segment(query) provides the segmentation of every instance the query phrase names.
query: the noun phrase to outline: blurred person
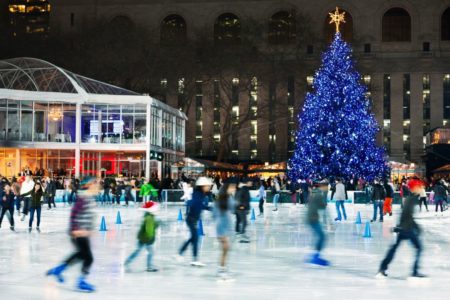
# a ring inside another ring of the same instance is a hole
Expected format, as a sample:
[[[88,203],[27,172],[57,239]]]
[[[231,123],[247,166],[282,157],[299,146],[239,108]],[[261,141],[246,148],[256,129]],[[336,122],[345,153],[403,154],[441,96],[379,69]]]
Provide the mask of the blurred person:
[[[308,206],[308,210],[306,216],[306,223],[310,226],[313,233],[316,239],[315,247],[315,251],[307,261],[308,263],[324,266],[328,266],[329,262],[321,257],[321,253],[323,249],[325,243],[326,237],[321,225],[319,215],[319,211],[325,209],[327,204],[326,202],[328,190],[326,181],[320,182],[315,182],[313,188],[311,192],[310,199]]]
[[[130,272],[130,265],[136,258],[144,247],[147,252],[147,265],[146,272],[157,272],[158,270],[154,267],[152,262],[153,254],[153,245],[155,241],[156,235],[156,231],[159,225],[159,223],[156,219],[155,213],[159,210],[159,205],[155,202],[151,201],[149,202],[145,202],[139,210],[144,211],[143,221],[139,230],[137,237],[138,241],[136,250],[127,258],[124,265],[127,272]]]
[[[236,204],[235,212],[236,216],[236,233],[240,238],[239,242],[244,243],[249,243],[249,238],[246,234],[247,220],[247,216],[250,210],[250,189],[253,184],[252,178],[247,178],[239,185],[239,189],[236,192],[235,196]]]
[[[266,192],[265,188],[266,188],[264,180],[260,180],[260,185],[258,190],[259,206],[259,214],[258,216],[262,217],[264,214],[264,204],[266,197]]]
[[[387,272],[389,264],[390,264],[394,257],[398,247],[402,241],[409,240],[416,249],[416,255],[412,273],[412,277],[421,278],[425,276],[419,272],[419,265],[422,249],[422,245],[419,238],[421,231],[419,226],[414,219],[414,209],[417,202],[422,182],[416,179],[411,179],[408,183],[408,187],[409,193],[405,200],[402,211],[399,225],[393,229],[398,234],[396,243],[390,248],[382,262],[376,277],[379,278],[384,278],[388,276]]]
[[[176,258],[179,262],[183,260],[183,256],[182,256],[190,244],[192,244],[193,254],[193,261],[191,262],[191,266],[202,267],[206,265],[198,260],[198,241],[199,237],[198,232],[198,224],[203,210],[212,210],[204,204],[208,202],[208,194],[210,191],[212,184],[208,178],[204,177],[199,177],[196,182],[196,186],[192,196],[192,199],[187,202],[187,210],[186,223],[189,229],[191,237],[182,245]]]
[[[218,271],[218,276],[223,280],[230,280],[229,274],[227,268],[227,263],[228,253],[230,249],[231,214],[234,210],[235,202],[234,198],[236,191],[236,183],[230,181],[224,183],[221,187],[218,196],[215,200],[214,211],[214,217],[216,224],[216,233],[222,249]]]
[[[385,192],[385,196],[383,208],[383,215],[389,214],[389,216],[392,216],[392,205],[394,194],[394,188],[392,184],[386,180],[383,185]]]
[[[346,188],[341,179],[338,178],[336,181],[336,184],[333,189],[331,196],[331,200],[335,199],[336,210],[337,212],[337,216],[334,221],[341,221],[342,219],[347,220],[347,217],[345,209],[345,201],[348,197]],[[342,213],[341,215],[341,211],[342,209]]]
[[[422,205],[423,203],[427,212],[429,211],[427,201],[427,196],[425,187],[425,183],[423,182],[421,183],[423,183],[419,190],[419,207],[421,212],[422,210]]]
[[[32,176],[26,174],[25,179],[22,183],[20,190],[20,196],[23,201],[23,206],[21,222],[22,220],[23,222],[28,214],[30,205],[31,197],[31,192],[34,188],[35,183],[31,177]]]
[[[274,207],[273,211],[278,211],[278,203],[280,196],[281,189],[281,185],[279,180],[278,177],[275,177],[271,182],[271,191]]]
[[[8,213],[8,217],[10,225],[10,229],[14,232],[14,209],[15,195],[9,183],[5,183],[2,190],[0,190],[0,205],[1,209],[0,216],[0,227],[1,229],[2,220],[6,213]]]
[[[377,219],[377,210],[379,210],[380,216],[380,222],[383,222],[383,215],[384,199],[386,198],[386,194],[385,190],[383,186],[383,183],[378,180],[374,181],[373,189],[371,197],[371,201],[373,202],[373,211],[374,209],[373,216],[371,222],[375,222]]]
[[[438,209],[440,206],[441,211],[441,215],[443,215],[444,208],[443,207],[443,203],[446,201],[447,197],[447,191],[445,188],[444,184],[440,181],[438,181],[433,188],[434,194],[434,198],[436,209],[435,207],[436,217],[438,213]]]
[[[65,280],[62,274],[68,267],[77,261],[82,261],[82,273],[77,282],[77,287],[80,291],[89,292],[95,292],[95,287],[86,281],[86,278],[89,273],[93,260],[93,255],[91,249],[90,237],[92,233],[94,220],[93,201],[100,191],[101,187],[94,179],[87,178],[81,182],[81,189],[78,200],[72,208],[70,218],[70,227],[69,231],[71,240],[77,250],[71,255],[61,264],[51,269],[47,272],[47,276],[55,276],[58,282],[63,283]]]

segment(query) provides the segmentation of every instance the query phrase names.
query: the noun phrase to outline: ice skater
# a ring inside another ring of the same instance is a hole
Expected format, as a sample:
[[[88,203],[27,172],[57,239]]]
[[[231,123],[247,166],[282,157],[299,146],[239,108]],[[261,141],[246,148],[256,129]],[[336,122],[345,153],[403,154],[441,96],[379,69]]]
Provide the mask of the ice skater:
[[[235,198],[236,202],[236,212],[235,210],[236,218],[236,228],[235,226],[236,233],[239,237],[239,242],[244,243],[249,243],[249,237],[246,235],[247,219],[250,209],[250,193],[249,191],[253,184],[252,178],[247,178],[241,183],[239,188],[236,192]]]
[[[374,210],[373,217],[371,221],[371,222],[375,222],[377,219],[377,211],[379,208],[380,218],[380,222],[383,222],[383,217],[384,213],[383,212],[384,204],[384,200],[386,196],[386,193],[382,183],[375,179],[374,183],[371,198],[372,203],[373,201],[373,206]]]
[[[29,224],[29,232],[31,232],[35,214],[36,212],[37,222],[37,226],[36,228],[39,233],[40,229],[41,216],[42,204],[42,198],[44,194],[41,183],[37,182],[34,186],[34,189],[28,193],[23,195],[26,196],[31,195],[29,204],[30,208],[29,209],[30,213]]]
[[[227,268],[227,262],[228,254],[230,247],[231,218],[232,211],[234,211],[234,198],[236,191],[236,183],[230,181],[224,183],[220,189],[217,197],[215,200],[214,210],[213,213],[216,224],[216,230],[218,239],[221,245],[222,251],[218,271],[218,275],[220,279],[225,280],[230,280],[229,274]]]
[[[398,247],[402,241],[409,240],[416,249],[416,258],[413,266],[412,277],[421,278],[425,276],[419,272],[419,265],[422,247],[419,237],[421,230],[419,226],[415,221],[413,216],[416,203],[417,203],[418,197],[422,183],[418,179],[413,179],[408,182],[408,187],[410,192],[407,198],[405,199],[399,225],[393,229],[398,233],[397,240],[395,244],[390,248],[386,256],[381,263],[377,277],[378,278],[383,278],[388,276],[387,272],[389,264],[390,264],[394,257]]]
[[[420,186],[419,195],[419,207],[421,212],[422,210],[422,204],[424,205],[427,212],[429,211],[427,201],[427,196],[425,188],[425,184],[424,181],[421,187]]]
[[[207,205],[209,198],[209,193],[211,189],[212,183],[208,178],[204,177],[199,177],[196,182],[196,186],[192,196],[191,200],[187,202],[187,210],[186,223],[189,229],[191,237],[182,245],[176,258],[179,261],[183,261],[183,256],[182,256],[190,244],[192,244],[193,254],[193,261],[191,262],[191,266],[202,267],[206,265],[198,260],[198,242],[199,238],[198,229],[198,224],[203,210],[212,210]]]
[[[447,197],[447,191],[445,187],[441,181],[438,181],[433,188],[434,194],[434,199],[436,207],[435,206],[436,217],[438,213],[438,209],[440,206],[441,211],[441,215],[443,215],[444,208],[443,207],[443,203],[446,201]]]
[[[347,220],[347,217],[344,204],[346,199],[348,198],[346,188],[341,179],[338,178],[336,181],[336,184],[333,188],[331,196],[331,200],[335,199],[336,206],[337,216],[334,221],[341,221],[342,219]],[[341,209],[342,211],[342,216],[341,213]]]
[[[20,190],[20,196],[23,201],[23,206],[21,222],[22,220],[23,222],[28,214],[30,205],[31,197],[31,192],[34,188],[35,183],[30,175],[27,175],[22,183]]]
[[[10,225],[10,229],[14,232],[14,206],[15,196],[9,183],[5,183],[3,186],[3,190],[4,191],[0,190],[0,205],[1,209],[0,216],[0,229],[1,227],[2,221],[6,213],[8,213],[8,217]]]
[[[324,266],[328,266],[329,262],[321,257],[321,252],[323,249],[325,243],[326,237],[321,224],[319,220],[319,210],[323,210],[326,208],[327,188],[327,182],[315,182],[309,199],[307,215],[307,223],[311,228],[316,239],[315,247],[315,251],[310,258],[306,259],[308,263]]]
[[[266,197],[265,183],[264,180],[261,179],[258,191],[259,205],[259,215],[257,216],[261,217],[264,216],[264,204]]]
[[[154,267],[152,262],[153,254],[153,246],[155,239],[156,235],[156,231],[159,225],[154,214],[159,210],[159,205],[155,202],[151,201],[149,202],[145,202],[143,206],[139,209],[145,212],[143,221],[137,236],[138,240],[137,248],[126,260],[124,265],[127,272],[131,272],[130,265],[135,259],[139,254],[144,247],[147,252],[147,272],[156,272],[159,270]]]
[[[384,189],[386,193],[383,206],[383,214],[385,215],[389,214],[389,216],[392,216],[392,204],[394,193],[394,188],[391,182],[387,179],[386,180],[384,183]]]
[[[76,248],[76,251],[71,255],[61,264],[51,269],[47,272],[47,276],[55,276],[58,282],[63,283],[65,280],[62,274],[66,269],[69,266],[77,261],[82,261],[82,275],[78,278],[77,287],[80,291],[89,292],[95,292],[95,287],[86,281],[86,278],[89,273],[93,260],[93,255],[91,249],[90,236],[92,232],[93,228],[94,215],[92,206],[94,202],[95,197],[99,194],[100,186],[95,180],[88,179],[81,183],[81,189],[78,200],[72,208],[70,218],[70,237],[72,242]]]

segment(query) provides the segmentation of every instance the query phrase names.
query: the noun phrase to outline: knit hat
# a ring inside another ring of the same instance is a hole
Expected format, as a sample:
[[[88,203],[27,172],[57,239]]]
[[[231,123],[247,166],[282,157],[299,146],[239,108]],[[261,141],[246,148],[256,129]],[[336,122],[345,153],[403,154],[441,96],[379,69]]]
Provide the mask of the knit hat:
[[[150,202],[146,202],[141,208],[138,209],[140,210],[153,213],[158,211],[159,209],[159,204],[155,202],[151,201]]]
[[[199,177],[196,182],[196,186],[211,186],[212,184],[211,180],[209,178],[205,177]]]

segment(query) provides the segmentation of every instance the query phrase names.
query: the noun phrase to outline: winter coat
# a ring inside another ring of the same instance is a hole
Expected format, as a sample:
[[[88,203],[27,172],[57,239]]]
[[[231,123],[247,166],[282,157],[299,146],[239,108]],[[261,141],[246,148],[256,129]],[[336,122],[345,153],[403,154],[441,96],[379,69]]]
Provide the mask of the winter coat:
[[[14,207],[14,202],[15,196],[13,192],[11,190],[8,195],[5,191],[0,191],[0,206],[2,206],[4,208],[10,208]]]
[[[158,228],[159,224],[156,219],[154,215],[148,212],[146,212],[144,216],[144,219],[141,226],[137,236],[139,243],[144,244],[153,244],[155,240],[156,232],[157,227]]]
[[[433,189],[434,193],[434,200],[437,201],[445,201],[447,197],[447,192],[445,187],[441,184],[436,184]]]
[[[212,210],[206,205],[208,202],[208,195],[203,193],[203,192],[196,190],[193,192],[192,199],[188,201],[187,202],[187,218],[191,221],[197,221],[200,219],[202,211],[205,210]]]
[[[31,199],[30,203],[30,207],[34,208],[41,207],[42,203],[42,198],[44,193],[41,185],[41,189],[36,192],[34,189],[27,193],[21,195],[25,197],[30,197]]]
[[[21,196],[30,197],[31,197],[31,191],[35,189],[34,188],[35,182],[33,180],[27,181],[29,182],[24,181],[21,186],[20,191]]]
[[[332,194],[331,197],[332,200],[340,201],[348,199],[347,192],[347,191],[344,184],[340,182],[336,184],[335,189]]]
[[[326,203],[327,193],[319,189],[313,189],[310,194],[309,202],[308,204],[307,219],[307,223],[312,224],[318,223],[319,221],[319,210],[325,209],[326,205]]]
[[[149,183],[144,183],[140,188],[140,194],[139,194],[142,198],[142,196],[146,196],[151,195],[155,197],[158,196],[157,190],[153,187],[153,185]]]
[[[414,230],[418,231],[420,230],[418,225],[414,220],[413,215],[415,206],[418,201],[417,196],[417,195],[410,194],[404,203],[403,209],[401,214],[399,226],[402,230],[406,231],[410,231]]]
[[[240,187],[236,193],[235,197],[236,203],[236,211],[249,211],[250,207],[250,196],[249,187],[245,186]]]
[[[56,185],[54,181],[52,180],[47,183],[46,192],[46,194],[49,196],[55,196],[56,192]]]
[[[386,196],[386,192],[384,188],[381,184],[375,184],[373,187],[372,195],[371,196],[371,200],[373,201],[380,200],[384,200]]]
[[[72,208],[70,218],[70,232],[78,230],[84,230],[91,231],[93,228],[93,224],[95,215],[93,211],[93,201],[91,201],[85,193],[81,192],[78,196],[77,200]]]

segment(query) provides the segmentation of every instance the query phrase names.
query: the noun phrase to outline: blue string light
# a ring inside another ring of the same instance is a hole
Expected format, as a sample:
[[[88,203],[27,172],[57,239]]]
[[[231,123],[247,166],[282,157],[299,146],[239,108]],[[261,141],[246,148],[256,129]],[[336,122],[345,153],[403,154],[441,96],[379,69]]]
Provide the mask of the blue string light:
[[[296,150],[288,163],[289,170],[288,175],[294,180],[302,178],[319,179],[334,177],[350,178],[354,177],[369,180],[385,176],[388,170],[384,149],[376,145],[376,137],[379,127],[374,116],[371,112],[370,103],[366,95],[368,89],[361,82],[361,76],[355,69],[350,46],[343,40],[341,34],[337,32],[329,49],[322,55],[322,65],[316,73],[313,82],[313,92],[307,94],[303,108],[299,115],[299,129],[296,134]]]

